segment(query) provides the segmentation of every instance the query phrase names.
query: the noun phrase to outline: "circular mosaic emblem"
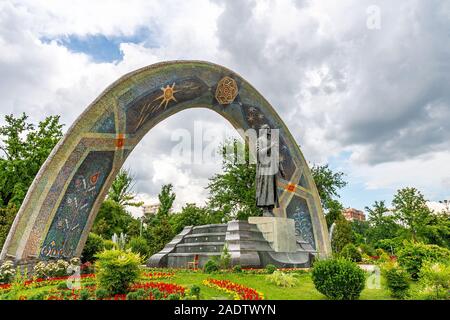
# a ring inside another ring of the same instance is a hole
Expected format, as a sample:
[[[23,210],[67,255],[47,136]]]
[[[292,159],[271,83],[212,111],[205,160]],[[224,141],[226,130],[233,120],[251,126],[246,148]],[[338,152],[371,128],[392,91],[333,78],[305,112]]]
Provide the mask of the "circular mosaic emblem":
[[[216,100],[221,104],[229,104],[233,102],[236,97],[238,93],[238,89],[237,84],[235,80],[227,76],[220,80],[217,86],[216,92],[215,95]]]

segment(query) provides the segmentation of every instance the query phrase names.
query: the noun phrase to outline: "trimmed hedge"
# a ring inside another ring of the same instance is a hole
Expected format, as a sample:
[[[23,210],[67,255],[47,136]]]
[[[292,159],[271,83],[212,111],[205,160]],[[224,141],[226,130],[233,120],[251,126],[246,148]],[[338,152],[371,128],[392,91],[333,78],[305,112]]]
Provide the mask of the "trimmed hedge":
[[[335,258],[333,259],[321,260],[314,263],[312,270],[312,280],[317,290],[329,298],[335,300],[357,300],[365,286],[365,272],[355,263],[342,258]]]

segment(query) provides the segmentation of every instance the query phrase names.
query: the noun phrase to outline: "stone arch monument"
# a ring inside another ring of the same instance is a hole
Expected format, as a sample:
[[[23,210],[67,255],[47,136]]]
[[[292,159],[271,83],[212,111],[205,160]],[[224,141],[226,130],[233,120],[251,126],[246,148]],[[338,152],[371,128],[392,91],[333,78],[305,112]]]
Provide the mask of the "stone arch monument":
[[[69,258],[80,255],[99,208],[113,180],[126,159],[145,134],[158,123],[181,110],[196,107],[208,108],[220,114],[237,129],[256,128],[263,124],[280,129],[280,151],[286,176],[277,180],[280,205],[274,216],[294,219],[296,235],[319,255],[327,256],[331,252],[327,230],[316,187],[307,164],[296,142],[283,122],[269,103],[247,82],[237,74],[219,65],[197,61],[174,61],[151,65],[127,74],[108,87],[78,118],[55,148],[38,173],[17,215],[1,252],[0,260],[12,259],[19,263],[32,260]]]

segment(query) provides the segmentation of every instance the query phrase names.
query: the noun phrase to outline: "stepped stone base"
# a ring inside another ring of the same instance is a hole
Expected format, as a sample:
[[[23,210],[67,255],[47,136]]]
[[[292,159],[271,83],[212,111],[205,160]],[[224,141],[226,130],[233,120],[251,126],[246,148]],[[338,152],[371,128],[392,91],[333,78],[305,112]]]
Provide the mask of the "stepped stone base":
[[[192,227],[192,226],[185,227],[176,237],[159,252],[148,259],[147,266],[154,267],[186,268],[189,262],[193,262],[197,255],[200,269],[212,257],[221,255],[224,245],[227,244],[231,259],[231,265],[239,265],[246,267],[260,268],[272,263],[279,267],[310,267],[315,256],[316,252],[306,243],[299,242],[290,236],[286,241],[293,242],[281,246],[278,244],[274,246],[273,242],[266,239],[257,224],[235,220],[224,224],[212,224]],[[280,248],[289,248],[286,252],[280,251]]]

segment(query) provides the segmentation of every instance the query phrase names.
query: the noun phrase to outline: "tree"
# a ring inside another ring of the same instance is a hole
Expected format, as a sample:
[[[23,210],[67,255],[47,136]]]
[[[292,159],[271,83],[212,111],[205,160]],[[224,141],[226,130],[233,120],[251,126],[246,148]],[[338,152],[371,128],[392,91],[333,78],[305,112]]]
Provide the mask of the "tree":
[[[335,223],[335,226],[332,235],[331,244],[332,248],[335,253],[339,253],[346,245],[353,242],[352,230],[350,222],[348,221],[341,215],[338,218]]]
[[[170,224],[172,225],[175,235],[181,232],[185,226],[193,226],[202,225],[210,223],[210,219],[207,208],[201,207],[196,206],[196,204],[188,203],[183,207],[181,212],[177,214],[172,215],[170,218]]]
[[[411,239],[415,242],[424,230],[424,227],[430,222],[431,212],[429,208],[427,207],[425,198],[421,192],[415,188],[404,188],[399,190],[398,190],[392,202],[394,209],[394,218],[400,223],[405,226],[410,235]]]
[[[4,154],[0,157],[0,206],[3,207],[11,206],[20,207],[29,187],[40,168],[54,147],[62,136],[62,129],[63,125],[59,123],[59,116],[50,116],[40,122],[37,127],[33,124],[27,122],[28,116],[23,114],[17,118],[12,115],[5,116],[5,125],[0,127],[0,134],[1,138],[0,149]]]
[[[11,226],[14,220],[15,216],[17,212],[17,208],[13,207],[9,208],[0,208],[0,249],[3,245],[5,240],[8,234]]]
[[[339,198],[338,190],[346,186],[348,184],[344,179],[345,174],[342,172],[334,172],[330,169],[328,164],[324,165],[315,165],[311,168],[311,172],[317,188],[322,204],[324,208],[328,209],[328,206],[335,197]]]
[[[93,225],[92,231],[106,239],[111,239],[114,233],[118,234],[123,233],[131,237],[134,236],[138,236],[140,231],[140,222],[131,216],[122,205],[114,201],[107,199],[102,204]]]
[[[211,210],[217,214],[221,213],[223,222],[233,219],[246,220],[251,216],[262,216],[262,211],[256,205],[256,188],[255,184],[256,172],[256,165],[250,163],[250,156],[248,144],[244,146],[237,139],[224,142],[221,147],[222,157],[222,167],[223,173],[214,175],[211,179],[207,187],[210,193],[209,204]],[[245,150],[243,161],[238,161],[237,152],[238,149]]]
[[[137,202],[131,201],[135,199],[136,195],[133,191],[134,185],[134,178],[129,171],[121,169],[112,184],[108,194],[108,199],[114,201],[122,206],[131,206],[138,207],[142,206],[143,202]]]
[[[450,215],[447,213],[441,212],[443,213],[436,213],[431,215],[430,219],[428,224],[424,226],[423,235],[427,243],[432,244],[438,245],[450,249]]]
[[[172,207],[174,201],[176,197],[175,193],[173,192],[173,188],[172,184],[166,184],[168,185],[163,185],[160,193],[158,196],[160,204],[160,205],[157,212],[158,216],[167,216],[169,213]]]
[[[325,216],[328,228],[331,228],[332,224],[340,217],[342,216],[342,213],[344,209],[342,205],[339,201],[332,199],[331,198],[328,202],[328,206],[326,215]]]
[[[375,226],[376,226],[384,222],[384,218],[386,214],[389,210],[385,205],[385,201],[375,201],[375,203],[371,206],[374,208],[367,207],[366,205],[365,209],[368,213],[368,219],[371,224]]]

